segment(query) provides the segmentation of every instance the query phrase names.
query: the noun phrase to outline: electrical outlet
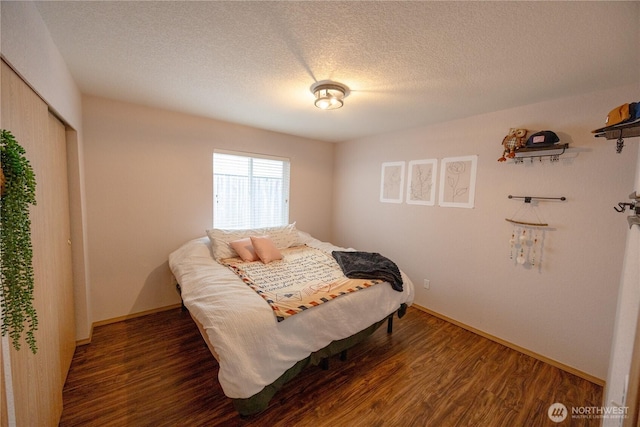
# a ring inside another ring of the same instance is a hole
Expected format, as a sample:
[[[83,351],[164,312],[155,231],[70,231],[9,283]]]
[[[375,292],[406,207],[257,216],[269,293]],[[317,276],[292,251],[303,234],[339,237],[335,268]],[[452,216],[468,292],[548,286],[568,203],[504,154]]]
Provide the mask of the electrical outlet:
[[[424,279],[424,289],[429,290],[430,288],[430,280],[428,279]]]

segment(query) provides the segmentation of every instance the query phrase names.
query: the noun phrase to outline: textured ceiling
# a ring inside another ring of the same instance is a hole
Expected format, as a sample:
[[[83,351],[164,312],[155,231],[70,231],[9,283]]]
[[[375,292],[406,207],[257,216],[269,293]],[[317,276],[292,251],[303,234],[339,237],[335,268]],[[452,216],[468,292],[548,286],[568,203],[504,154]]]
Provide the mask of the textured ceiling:
[[[637,82],[640,57],[638,42],[640,2],[453,2],[275,1],[194,2],[152,1],[130,2],[108,1],[36,2],[41,14],[82,93],[89,94],[198,115],[321,140],[341,141],[523,105],[545,100]],[[352,90],[342,109],[324,112],[315,108],[309,88],[314,82],[329,79],[344,83]]]

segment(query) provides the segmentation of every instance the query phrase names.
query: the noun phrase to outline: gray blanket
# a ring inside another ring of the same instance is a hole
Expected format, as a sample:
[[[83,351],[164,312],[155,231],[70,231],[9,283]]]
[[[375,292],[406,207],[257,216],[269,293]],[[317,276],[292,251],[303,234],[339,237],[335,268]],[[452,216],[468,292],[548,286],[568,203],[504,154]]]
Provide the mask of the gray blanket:
[[[403,282],[400,271],[395,263],[387,258],[378,253],[363,252],[355,251],[333,251],[332,255],[338,263],[346,277],[357,279],[376,279],[388,282],[394,290],[402,292],[403,288]]]

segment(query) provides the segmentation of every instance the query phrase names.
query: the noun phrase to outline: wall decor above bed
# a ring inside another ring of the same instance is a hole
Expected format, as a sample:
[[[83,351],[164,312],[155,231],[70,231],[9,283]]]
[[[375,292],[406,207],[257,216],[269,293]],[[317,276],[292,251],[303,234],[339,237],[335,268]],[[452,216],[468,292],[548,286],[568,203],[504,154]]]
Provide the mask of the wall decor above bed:
[[[408,163],[408,175],[409,179],[407,189],[406,203],[409,204],[433,206],[435,203],[435,196],[437,169],[438,159],[427,159],[423,160],[413,160]]]
[[[446,207],[473,208],[475,203],[475,192],[478,155],[447,157],[440,160],[439,206]],[[436,182],[438,167],[438,159],[409,160],[408,167],[408,182],[406,192],[406,204],[435,206]],[[402,203],[403,197],[405,174],[405,161],[382,163],[380,195],[380,201],[386,203]]]
[[[441,159],[440,174],[439,199],[439,205],[445,207],[474,208],[477,165],[478,155],[469,155],[471,156],[451,157]]]
[[[402,203],[403,198],[405,167],[405,161],[399,161],[397,162],[384,162],[382,165],[381,180],[380,201],[386,203]]]

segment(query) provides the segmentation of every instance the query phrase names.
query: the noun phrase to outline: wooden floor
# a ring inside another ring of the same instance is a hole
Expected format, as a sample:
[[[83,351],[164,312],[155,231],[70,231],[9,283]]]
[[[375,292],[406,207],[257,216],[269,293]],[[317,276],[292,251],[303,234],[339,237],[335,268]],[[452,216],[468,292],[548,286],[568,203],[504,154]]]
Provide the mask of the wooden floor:
[[[481,426],[485,427],[550,426],[598,426],[600,420],[568,419],[557,425],[548,418],[547,411],[552,402],[561,402],[567,407],[601,406],[603,388],[410,307],[404,318],[394,321],[394,333],[388,336],[384,327],[354,349],[350,350],[348,360],[343,362],[337,357],[331,359],[328,372],[316,367],[308,368],[276,395],[267,411],[247,419],[241,419],[235,412],[230,399],[225,397],[217,380],[218,367],[188,313],[173,310],[96,328],[91,344],[77,348],[64,390],[64,408],[60,426],[421,426]]]

